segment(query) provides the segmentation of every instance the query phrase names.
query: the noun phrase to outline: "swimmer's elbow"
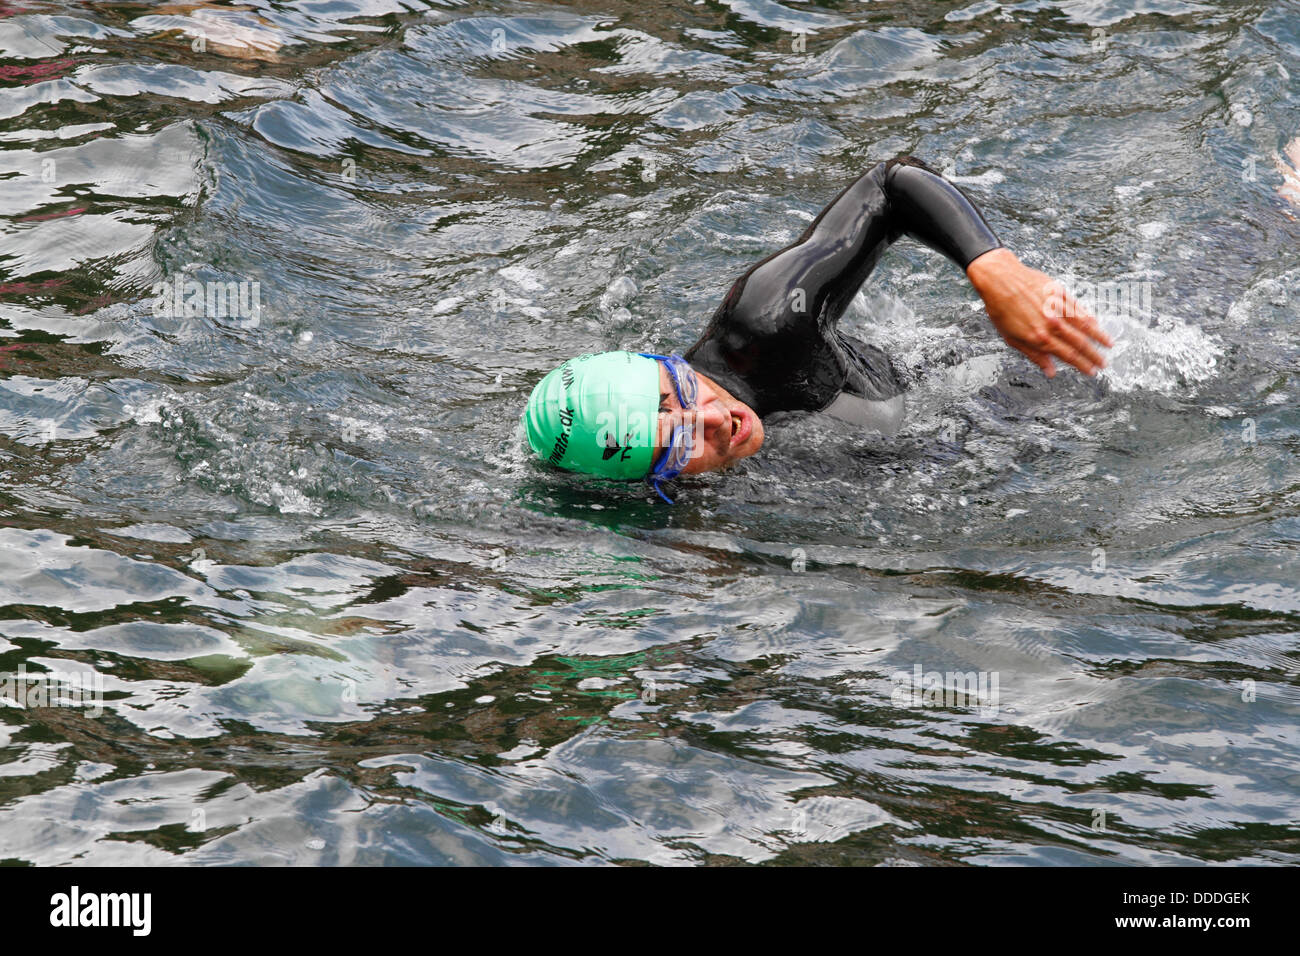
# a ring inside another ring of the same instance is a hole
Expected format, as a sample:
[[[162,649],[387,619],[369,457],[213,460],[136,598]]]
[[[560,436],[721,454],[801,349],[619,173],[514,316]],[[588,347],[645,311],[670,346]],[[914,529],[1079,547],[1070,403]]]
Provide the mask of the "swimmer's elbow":
[[[942,174],[921,159],[911,154],[900,154],[883,164],[885,173],[890,176],[900,167],[910,167],[917,168],[942,178]]]

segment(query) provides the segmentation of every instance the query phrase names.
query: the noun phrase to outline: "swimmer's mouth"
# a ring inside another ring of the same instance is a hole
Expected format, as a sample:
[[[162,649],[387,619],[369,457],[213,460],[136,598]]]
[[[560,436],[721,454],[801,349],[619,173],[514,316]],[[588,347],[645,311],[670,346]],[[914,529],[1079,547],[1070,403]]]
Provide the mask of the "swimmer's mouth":
[[[732,447],[742,444],[747,440],[752,432],[753,426],[752,415],[746,411],[732,410],[731,415],[732,431],[730,445]]]

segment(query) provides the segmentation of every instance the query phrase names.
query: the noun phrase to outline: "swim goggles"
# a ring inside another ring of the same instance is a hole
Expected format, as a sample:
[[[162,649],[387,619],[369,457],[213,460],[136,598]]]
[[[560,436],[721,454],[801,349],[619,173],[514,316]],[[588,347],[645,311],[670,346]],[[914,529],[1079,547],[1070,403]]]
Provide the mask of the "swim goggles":
[[[694,424],[679,424],[673,429],[667,450],[647,476],[647,480],[663,500],[670,504],[675,503],[663,493],[660,483],[672,480],[680,475],[692,456],[693,446]],[[637,353],[642,356],[662,362],[666,368],[673,383],[679,403],[684,411],[693,410],[698,397],[698,379],[689,364],[679,355],[663,355],[652,353]]]

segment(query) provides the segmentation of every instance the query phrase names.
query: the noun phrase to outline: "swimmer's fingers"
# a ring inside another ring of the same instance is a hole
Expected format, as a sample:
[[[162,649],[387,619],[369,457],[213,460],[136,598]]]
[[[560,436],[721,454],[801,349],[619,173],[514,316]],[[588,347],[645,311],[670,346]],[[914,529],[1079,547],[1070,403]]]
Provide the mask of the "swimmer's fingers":
[[[1054,377],[1056,373],[1056,369],[1051,357],[1045,352],[1033,348],[1026,345],[1016,345],[1015,347],[1033,362],[1040,367],[1046,377],[1050,379]]]
[[[1051,316],[1035,325],[1028,336],[1004,336],[1008,343],[1023,353],[1038,365],[1050,379],[1055,374],[1050,359],[1054,357],[1086,374],[1090,375],[1103,364],[1101,357],[1089,344],[1085,336],[1060,316]]]
[[[1087,375],[1093,375],[1100,365],[1092,361],[1081,351],[1070,343],[1065,335],[1058,335],[1042,350]],[[1078,336],[1080,334],[1074,331],[1074,335]]]
[[[1071,325],[1092,340],[1108,348],[1113,346],[1113,342],[1109,335],[1101,329],[1097,319],[1089,312],[1081,306],[1075,298],[1064,292],[1064,316]]]
[[[1104,364],[1104,360],[1094,347],[1088,332],[1095,331],[1099,335],[1103,334],[1096,325],[1096,321],[1060,283],[1050,279],[1043,288],[1045,293],[1042,324],[1036,331],[1030,345],[1054,355],[1085,374],[1091,375]]]
[[[1089,375],[1104,366],[1104,360],[1098,351],[1094,348],[1086,335],[1070,323],[1068,319],[1054,318],[1048,322],[1053,341],[1047,349],[1072,366]]]

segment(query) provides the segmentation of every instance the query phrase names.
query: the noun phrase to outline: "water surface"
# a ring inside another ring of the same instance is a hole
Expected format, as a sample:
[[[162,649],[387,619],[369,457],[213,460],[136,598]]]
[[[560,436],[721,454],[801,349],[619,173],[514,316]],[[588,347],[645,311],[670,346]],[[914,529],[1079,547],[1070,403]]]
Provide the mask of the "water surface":
[[[1300,769],[1300,454],[1297,217],[1286,194],[1286,147],[1300,132],[1300,8],[1294,3],[1071,0],[1021,2],[422,2],[418,0],[247,0],[242,5],[4,2],[0,16],[0,671],[81,678],[103,692],[102,707],[0,706],[0,859],[30,863],[1046,864],[1297,863]],[[671,509],[644,486],[593,485],[547,472],[521,456],[515,423],[541,374],[574,353],[611,348],[686,349],[739,272],[796,236],[846,181],[901,151],[917,154],[961,183],[1022,260],[1075,283],[1131,283],[1148,297],[1104,320],[1118,344],[1102,377],[1043,376],[998,340],[959,270],[915,242],[897,243],[843,321],[853,334],[890,350],[911,387],[906,425],[888,438],[808,415],[773,418],[764,452],[725,474],[683,480]],[[235,283],[261,307],[234,314],[165,314],[157,302],[185,283]],[[997,679],[997,701],[925,698],[929,673]]]

